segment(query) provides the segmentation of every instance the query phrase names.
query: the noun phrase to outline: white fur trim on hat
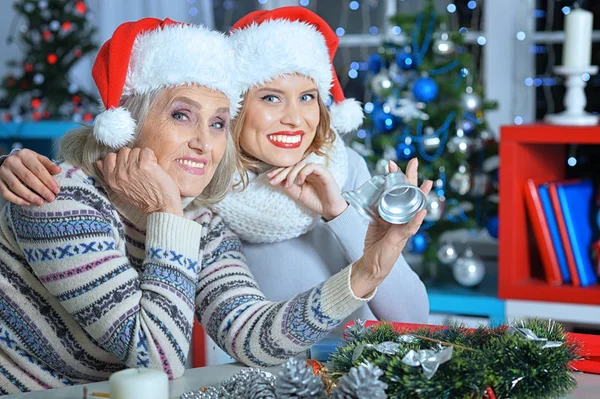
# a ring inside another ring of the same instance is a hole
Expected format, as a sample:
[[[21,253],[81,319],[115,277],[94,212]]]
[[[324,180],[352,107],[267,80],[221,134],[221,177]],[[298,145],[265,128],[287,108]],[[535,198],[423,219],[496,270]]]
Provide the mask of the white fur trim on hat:
[[[100,142],[112,148],[120,148],[126,145],[133,140],[136,127],[136,123],[128,110],[122,107],[102,111],[95,119],[93,129],[94,137]]]
[[[188,84],[197,84],[222,92],[229,98],[231,118],[235,117],[240,101],[240,88],[232,77],[236,71],[233,48],[226,36],[222,33],[210,30],[202,26],[183,25],[178,24],[140,34],[134,42],[126,80],[122,95],[139,94],[144,94],[163,87],[171,87]]]
[[[236,55],[240,89],[245,92],[254,86],[263,84],[285,74],[297,73],[310,77],[315,81],[321,98],[325,101],[329,98],[329,92],[332,80],[332,73],[328,49],[323,35],[312,25],[304,22],[277,19],[263,22],[259,25],[255,23],[247,27],[233,31],[230,36],[233,43]]]
[[[340,134],[344,134],[355,130],[362,125],[364,117],[363,109],[362,108],[361,103],[352,98],[348,98],[339,103],[331,103],[330,110],[331,124],[336,131]]]

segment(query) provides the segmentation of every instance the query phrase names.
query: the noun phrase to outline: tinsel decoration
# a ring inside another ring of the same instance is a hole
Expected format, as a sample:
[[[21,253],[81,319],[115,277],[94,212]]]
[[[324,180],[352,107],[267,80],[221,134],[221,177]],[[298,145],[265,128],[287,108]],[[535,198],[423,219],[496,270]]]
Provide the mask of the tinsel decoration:
[[[384,374],[380,368],[369,363],[365,363],[353,368],[339,380],[338,385],[333,389],[331,399],[383,399],[387,398],[386,390],[388,385],[378,379]]]
[[[306,362],[295,358],[292,358],[282,365],[277,377],[275,385],[275,391],[277,399],[317,399],[326,397],[323,383],[320,377],[314,374],[312,367],[307,367]]]

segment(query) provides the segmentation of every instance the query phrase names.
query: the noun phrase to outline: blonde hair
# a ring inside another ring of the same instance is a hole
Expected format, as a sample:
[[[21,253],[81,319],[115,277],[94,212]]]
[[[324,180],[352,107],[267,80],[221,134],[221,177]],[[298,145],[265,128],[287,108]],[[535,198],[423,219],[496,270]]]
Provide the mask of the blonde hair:
[[[259,173],[261,161],[244,151],[241,145],[241,137],[245,120],[247,116],[247,109],[246,105],[248,97],[248,92],[245,93],[240,111],[233,122],[233,136],[239,161],[238,168],[241,179],[239,184],[243,187],[247,186],[249,179],[248,172]],[[322,156],[327,156],[326,151],[330,149],[336,138],[335,134],[331,128],[329,111],[319,95],[317,98],[319,109],[319,121],[313,141],[304,155],[305,157],[312,153]]]
[[[102,185],[106,186],[101,172],[96,165],[97,161],[105,158],[108,153],[116,150],[97,141],[94,135],[92,126],[84,126],[67,133],[60,142],[59,157],[69,163],[80,168],[87,174],[98,180]],[[225,197],[231,186],[233,175],[238,165],[235,146],[231,131],[228,131],[226,151],[210,182],[199,196],[195,198],[192,204],[199,207],[207,207],[220,201]],[[132,148],[142,130],[152,106],[164,89],[158,89],[145,94],[130,96],[122,100],[120,105],[129,111],[136,122],[135,140],[130,145]]]

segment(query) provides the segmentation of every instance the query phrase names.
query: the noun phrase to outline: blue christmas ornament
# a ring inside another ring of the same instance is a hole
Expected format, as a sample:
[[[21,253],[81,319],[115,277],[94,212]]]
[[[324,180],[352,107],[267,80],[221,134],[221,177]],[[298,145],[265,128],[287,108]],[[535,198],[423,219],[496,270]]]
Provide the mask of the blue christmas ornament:
[[[380,133],[387,132],[394,130],[398,124],[398,120],[395,116],[388,113],[384,112],[381,106],[377,106],[379,107],[375,107],[371,115],[375,129]]]
[[[403,142],[397,145],[396,149],[396,153],[399,160],[403,160],[406,161],[411,159],[415,156],[416,152],[416,147],[412,144],[407,144]]]
[[[428,246],[428,239],[425,233],[418,232],[410,238],[407,246],[409,251],[413,253],[420,254],[425,252]]]
[[[490,235],[495,238],[498,238],[499,226],[499,221],[498,216],[495,216],[491,217],[487,220],[486,227]]]
[[[439,89],[437,84],[432,78],[426,77],[420,77],[414,84],[412,89],[414,97],[417,101],[427,103],[433,101],[437,96]]]
[[[376,53],[369,55],[368,64],[368,70],[375,74],[379,73],[382,68],[383,64],[383,60],[381,56],[377,53]]]
[[[399,68],[403,70],[409,70],[415,67],[416,67],[415,62],[415,60],[412,54],[408,52],[404,51],[403,51],[396,56],[396,62]]]

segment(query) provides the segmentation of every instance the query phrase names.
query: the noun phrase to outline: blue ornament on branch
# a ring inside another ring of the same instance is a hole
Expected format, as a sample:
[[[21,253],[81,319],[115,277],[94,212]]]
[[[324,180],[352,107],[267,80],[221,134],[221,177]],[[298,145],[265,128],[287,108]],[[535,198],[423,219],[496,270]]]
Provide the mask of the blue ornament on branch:
[[[399,68],[406,71],[411,69],[415,67],[415,60],[412,54],[408,52],[404,51],[403,51],[396,56],[396,62]]]
[[[436,82],[432,78],[428,77],[421,77],[415,81],[412,91],[415,99],[420,102],[424,102],[427,103],[432,101],[436,98],[438,94],[439,88]]]
[[[392,131],[397,127],[398,123],[398,118],[393,115],[389,113],[384,112],[382,108],[380,107],[374,109],[371,115],[375,129],[380,133]]]
[[[407,244],[408,250],[413,253],[420,254],[425,252],[429,244],[428,238],[426,234],[422,232],[418,232],[410,238]]]
[[[499,228],[499,220],[498,216],[493,216],[487,219],[486,227],[490,235],[495,238],[498,238]]]
[[[416,148],[412,143],[408,144],[404,142],[397,144],[396,151],[397,159],[405,161],[412,159],[415,156],[416,152]]]
[[[383,60],[381,56],[377,53],[376,53],[369,55],[368,62],[368,67],[369,71],[375,74],[379,73],[381,71],[383,64]]]

